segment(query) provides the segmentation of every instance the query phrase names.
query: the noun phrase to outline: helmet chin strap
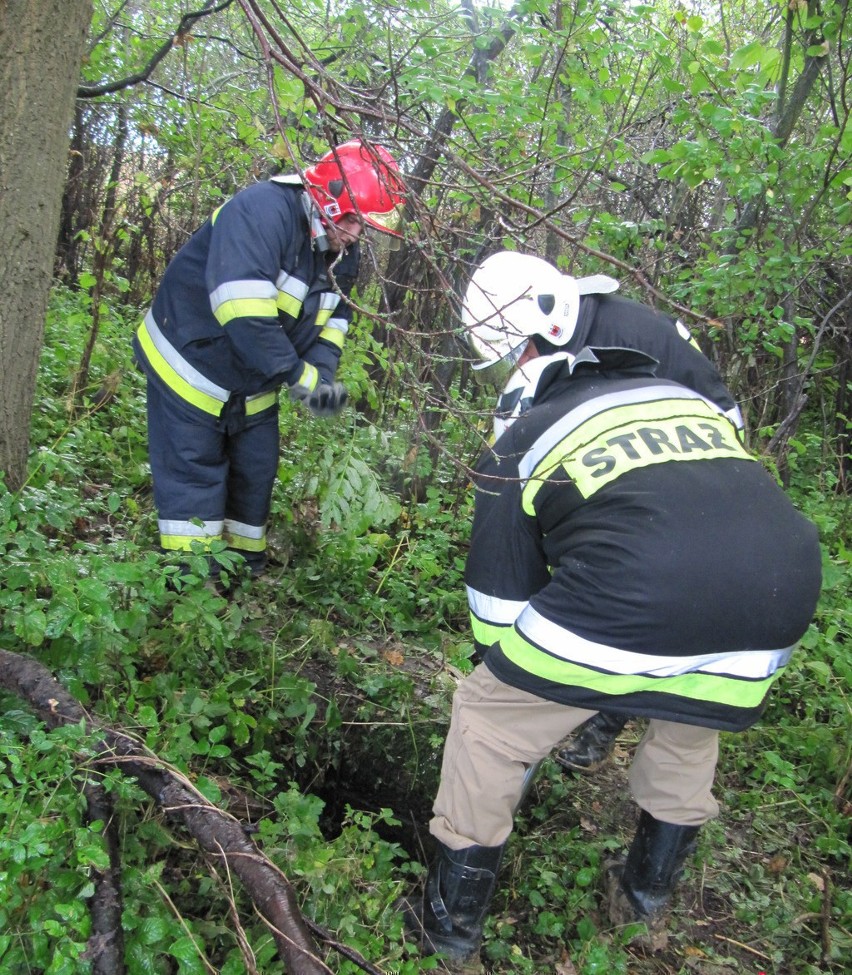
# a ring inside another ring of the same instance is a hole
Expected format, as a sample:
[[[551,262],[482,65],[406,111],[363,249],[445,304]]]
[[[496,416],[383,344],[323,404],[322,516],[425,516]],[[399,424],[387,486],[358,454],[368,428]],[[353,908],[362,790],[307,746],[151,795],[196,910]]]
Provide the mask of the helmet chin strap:
[[[318,253],[323,254],[329,250],[329,242],[326,227],[319,209],[309,193],[305,191],[302,195],[302,204],[309,222],[313,244]]]

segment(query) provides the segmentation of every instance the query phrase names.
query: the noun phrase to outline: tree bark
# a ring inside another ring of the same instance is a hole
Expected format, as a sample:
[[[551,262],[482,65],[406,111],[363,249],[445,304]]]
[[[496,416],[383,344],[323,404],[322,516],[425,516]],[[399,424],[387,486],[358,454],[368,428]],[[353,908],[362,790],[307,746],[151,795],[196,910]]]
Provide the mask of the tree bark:
[[[0,472],[5,471],[8,486],[16,491],[25,480],[29,445],[29,428],[54,260],[74,100],[87,31],[91,16],[91,0],[4,0],[0,7],[0,92],[0,230],[0,404]]]

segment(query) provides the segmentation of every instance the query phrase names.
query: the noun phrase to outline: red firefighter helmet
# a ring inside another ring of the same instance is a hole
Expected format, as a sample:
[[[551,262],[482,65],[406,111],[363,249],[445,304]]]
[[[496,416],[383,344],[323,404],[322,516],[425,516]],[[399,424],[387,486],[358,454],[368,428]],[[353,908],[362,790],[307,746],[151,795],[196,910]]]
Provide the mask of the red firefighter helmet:
[[[398,237],[404,201],[404,190],[397,163],[388,151],[380,146],[367,146],[359,140],[351,140],[328,152],[315,164],[304,171],[305,184],[324,217],[336,223],[343,215],[354,214],[378,231]]]

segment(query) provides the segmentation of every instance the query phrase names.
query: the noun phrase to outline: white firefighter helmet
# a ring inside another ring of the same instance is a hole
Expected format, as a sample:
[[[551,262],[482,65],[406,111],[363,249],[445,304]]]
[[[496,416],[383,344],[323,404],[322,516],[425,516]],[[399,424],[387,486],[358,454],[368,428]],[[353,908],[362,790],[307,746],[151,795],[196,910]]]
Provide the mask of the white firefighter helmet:
[[[495,441],[521,416],[531,408],[544,371],[557,361],[572,360],[571,355],[564,350],[550,355],[533,357],[514,370],[498,398],[493,419],[493,432]]]
[[[613,292],[618,288],[618,281],[603,275],[578,279],[564,274],[544,259],[511,251],[501,251],[486,259],[474,272],[464,297],[462,308],[462,320],[469,344],[478,361],[473,366],[477,380],[499,386],[508,378],[532,336],[540,336],[556,347],[565,346],[573,336],[579,314],[580,296],[584,294]]]

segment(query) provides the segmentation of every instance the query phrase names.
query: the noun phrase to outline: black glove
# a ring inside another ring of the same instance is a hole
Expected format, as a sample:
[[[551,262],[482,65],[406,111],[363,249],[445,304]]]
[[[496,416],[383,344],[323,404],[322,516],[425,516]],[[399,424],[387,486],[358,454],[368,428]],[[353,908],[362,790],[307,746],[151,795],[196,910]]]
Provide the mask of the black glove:
[[[312,391],[307,390],[306,387],[297,385],[290,388],[290,396],[292,400],[303,403],[314,416],[325,417],[337,415],[344,407],[348,399],[348,392],[342,383],[321,383]]]

